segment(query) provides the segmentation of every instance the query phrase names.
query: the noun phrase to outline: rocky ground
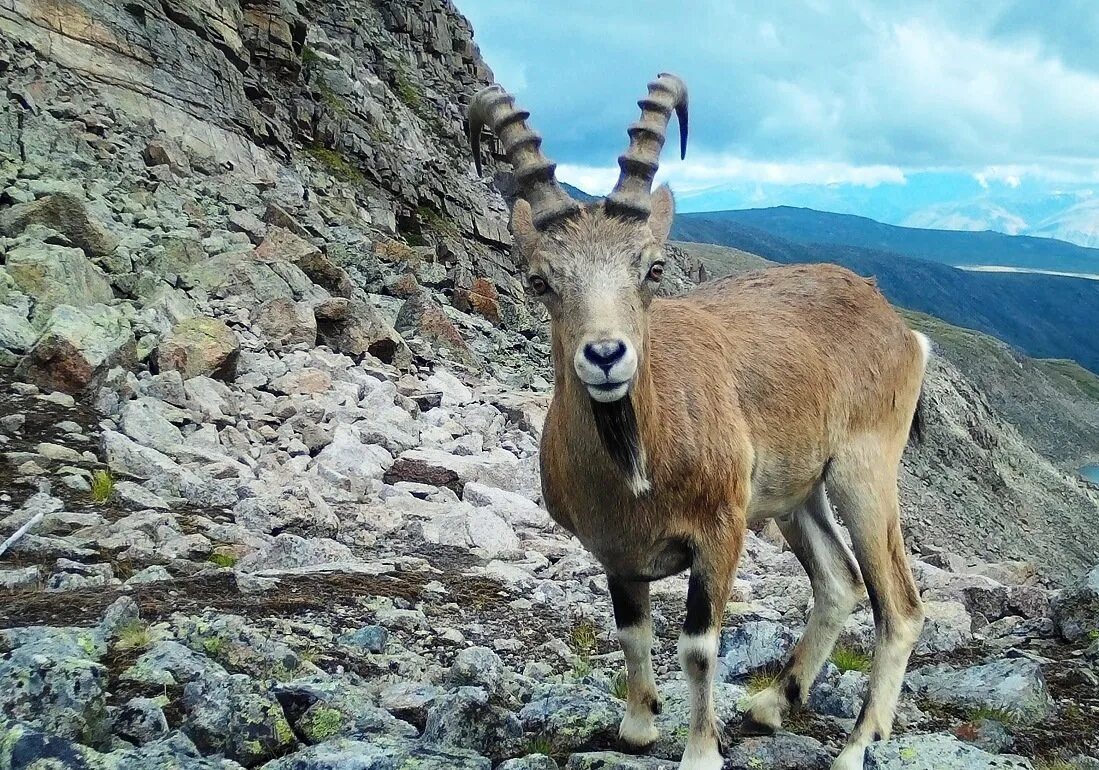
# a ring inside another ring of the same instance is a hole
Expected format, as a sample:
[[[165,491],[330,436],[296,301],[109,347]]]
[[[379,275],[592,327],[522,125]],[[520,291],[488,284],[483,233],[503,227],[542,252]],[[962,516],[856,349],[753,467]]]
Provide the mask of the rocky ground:
[[[594,561],[541,509],[536,451],[550,388],[549,351],[540,310],[525,300],[507,251],[502,203],[487,182],[476,182],[461,149],[460,102],[489,77],[465,23],[448,4],[199,2],[20,2],[0,6],[0,270],[0,540],[29,528],[0,554],[0,770],[12,769],[521,767],[650,768],[674,765],[686,734],[686,692],[674,656],[687,582],[680,576],[655,585],[656,668],[665,700],[661,739],[645,757],[614,752],[624,686],[604,578]],[[937,450],[916,450],[904,470],[915,566],[930,618],[906,685],[896,739],[873,750],[868,768],[1097,767],[1099,569],[1078,580],[1090,551],[1087,522],[1067,515],[1096,496],[1018,449],[1020,439],[947,362],[940,362],[929,388]],[[811,590],[797,560],[766,532],[750,536],[722,639],[717,701],[728,732],[729,768],[827,768],[859,710],[871,632],[869,610],[862,606],[790,732],[766,739],[737,737],[743,699],[767,682],[805,623]],[[696,259],[674,253],[668,290],[681,290],[700,276]],[[985,518],[962,540],[944,526],[972,503]],[[993,512],[1046,504],[1026,528],[1014,512],[997,526]]]

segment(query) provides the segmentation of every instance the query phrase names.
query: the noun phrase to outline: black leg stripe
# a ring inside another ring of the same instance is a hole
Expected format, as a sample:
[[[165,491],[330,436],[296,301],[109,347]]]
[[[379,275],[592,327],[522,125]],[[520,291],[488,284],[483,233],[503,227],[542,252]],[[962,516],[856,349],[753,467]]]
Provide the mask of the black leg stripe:
[[[616,625],[618,629],[625,629],[641,625],[646,616],[645,610],[634,598],[628,587],[620,580],[608,577],[608,585],[611,598]]]
[[[713,624],[711,596],[706,583],[700,575],[692,571],[689,581],[686,605],[686,615],[683,628],[684,633],[688,635],[701,635],[710,630]]]

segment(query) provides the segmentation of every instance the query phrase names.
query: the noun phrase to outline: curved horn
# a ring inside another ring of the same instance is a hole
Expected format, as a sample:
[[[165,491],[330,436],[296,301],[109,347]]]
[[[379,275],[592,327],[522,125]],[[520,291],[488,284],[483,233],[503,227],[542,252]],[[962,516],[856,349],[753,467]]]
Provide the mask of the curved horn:
[[[659,156],[665,141],[666,129],[674,108],[679,123],[681,158],[685,158],[688,130],[688,98],[686,86],[678,76],[662,73],[648,84],[648,95],[637,103],[642,111],[640,119],[629,127],[630,146],[619,158],[620,175],[615,187],[606,199],[606,207],[610,213],[631,218],[647,219],[650,213],[651,186],[659,164]]]
[[[513,97],[497,84],[480,90],[472,99],[469,108],[469,138],[478,174],[482,174],[480,139],[482,128],[487,125],[500,140],[508,160],[513,166],[518,195],[524,198],[531,206],[533,223],[541,231],[557,220],[580,210],[580,205],[568,195],[555,178],[556,165],[540,151],[541,137],[530,129],[526,122],[530,112],[516,108]]]

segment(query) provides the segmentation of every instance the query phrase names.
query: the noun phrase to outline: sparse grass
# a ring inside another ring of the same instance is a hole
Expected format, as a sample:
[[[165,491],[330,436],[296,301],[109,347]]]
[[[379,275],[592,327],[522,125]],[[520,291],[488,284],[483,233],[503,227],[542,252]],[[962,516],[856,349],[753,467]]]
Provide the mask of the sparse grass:
[[[135,619],[125,624],[118,629],[118,634],[115,643],[115,649],[121,651],[142,649],[150,645],[151,639],[148,627],[145,623]]]
[[[590,620],[584,619],[577,623],[572,629],[570,633],[570,640],[572,649],[579,655],[589,657],[595,652],[597,643],[597,632],[594,623]]]
[[[229,568],[234,567],[238,560],[237,557],[229,553],[215,552],[208,557],[208,561],[222,568]]]
[[[983,720],[995,721],[1005,725],[1011,725],[1017,722],[1017,717],[1008,710],[992,707],[983,706],[970,709],[966,714],[968,721],[973,722]]]
[[[1099,640],[1099,629],[1093,629],[1088,632],[1087,638],[1089,642],[1093,642]]]
[[[326,84],[322,81],[317,83],[317,89],[320,94],[322,100],[334,111],[342,115],[350,113],[348,107],[342,99]]]
[[[585,656],[577,656],[573,664],[571,672],[572,678],[578,680],[587,677],[592,671],[592,666],[589,658]]]
[[[321,57],[309,46],[307,45],[303,47],[301,60],[303,66],[308,66],[322,61]]]
[[[411,83],[406,74],[402,71],[396,75],[395,91],[398,97],[403,103],[411,109],[418,112],[422,105],[422,96],[416,86]]]
[[[528,742],[524,751],[524,755],[536,754],[549,755],[553,752],[553,746],[547,738],[540,736],[531,738]]]
[[[767,689],[777,681],[779,670],[777,667],[767,667],[751,674],[748,678],[746,684],[746,689],[750,695],[754,695]]]
[[[1081,366],[1074,361],[1061,359],[1036,359],[1036,364],[1043,368],[1071,381],[1077,387],[1089,398],[1099,401],[1099,377]]]
[[[831,662],[842,672],[852,671],[869,672],[871,667],[871,659],[867,654],[857,649],[838,644],[834,649],[830,657]]]
[[[626,700],[628,695],[628,684],[626,670],[622,668],[614,677],[611,684],[611,693],[617,698],[621,700]]]
[[[98,470],[93,473],[91,481],[91,496],[93,501],[97,503],[103,503],[110,499],[114,492],[115,485],[115,481],[112,474],[107,470]]]
[[[1077,766],[1063,759],[1035,759],[1034,764],[1035,770],[1077,770]]]
[[[441,213],[430,207],[421,205],[417,209],[417,219],[423,225],[434,231],[447,234],[457,234],[457,227],[453,221]]]
[[[326,169],[331,174],[342,181],[354,183],[360,183],[364,181],[362,173],[342,155],[335,150],[314,144],[305,147],[306,152]]]

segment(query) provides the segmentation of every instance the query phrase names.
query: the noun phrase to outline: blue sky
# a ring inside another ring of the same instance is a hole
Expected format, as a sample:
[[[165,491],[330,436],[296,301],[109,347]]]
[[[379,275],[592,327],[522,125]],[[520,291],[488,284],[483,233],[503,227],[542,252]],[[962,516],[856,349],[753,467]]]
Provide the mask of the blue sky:
[[[634,119],[648,79],[664,69],[683,76],[691,92],[691,141],[685,163],[666,150],[660,176],[672,184],[682,211],[790,204],[862,214],[890,222],[975,228],[995,221],[995,229],[1025,231],[1059,210],[1092,203],[1099,178],[1099,1],[1085,0],[872,2],[867,0],[718,0],[581,2],[577,0],[455,0],[474,25],[477,44],[498,78],[532,114],[532,125],[544,135],[546,152],[560,164],[559,177],[594,193],[605,193],[616,177],[615,159],[626,145],[625,127]]]

